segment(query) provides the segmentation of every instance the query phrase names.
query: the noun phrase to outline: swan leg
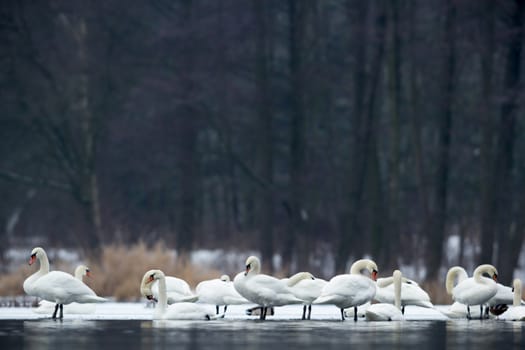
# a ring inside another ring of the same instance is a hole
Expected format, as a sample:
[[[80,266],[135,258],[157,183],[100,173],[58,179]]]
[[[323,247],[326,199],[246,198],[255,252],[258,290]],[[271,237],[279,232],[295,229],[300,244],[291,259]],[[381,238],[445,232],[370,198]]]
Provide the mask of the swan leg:
[[[354,306],[354,321],[357,321],[358,317],[357,315],[358,313],[358,307],[356,306]]]
[[[56,319],[57,312],[59,307],[59,304],[56,304],[55,306],[54,313],[52,315],[52,319]]]
[[[229,305],[224,305],[224,309],[223,313],[225,314],[227,309],[227,306]]]
[[[342,308],[340,309],[342,321],[346,320],[345,319],[344,313],[344,309]]]
[[[483,318],[483,305],[480,305],[480,320],[484,319]]]
[[[265,320],[266,319],[267,311],[268,311],[268,307],[264,307],[264,315],[263,319]]]
[[[310,320],[311,318],[311,309],[312,307],[311,303],[308,307],[308,314],[307,319]]]
[[[59,318],[62,319],[63,319],[63,304],[60,304],[60,314]]]
[[[219,314],[219,305],[216,305],[216,314]]]
[[[402,315],[404,315],[405,311],[405,305],[403,305],[401,311],[402,311]]]
[[[467,319],[469,319],[470,321],[471,317],[470,311],[470,307],[468,304],[467,306]]]
[[[306,318],[306,310],[307,306],[305,305],[303,305],[303,307],[302,320],[305,320]]]

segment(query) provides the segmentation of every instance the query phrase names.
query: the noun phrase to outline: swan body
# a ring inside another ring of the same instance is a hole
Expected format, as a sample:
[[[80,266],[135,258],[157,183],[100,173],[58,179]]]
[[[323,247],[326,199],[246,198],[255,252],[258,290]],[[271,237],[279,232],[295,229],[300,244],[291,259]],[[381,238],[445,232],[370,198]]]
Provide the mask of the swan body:
[[[260,262],[258,258],[254,256],[250,256],[246,261],[246,270],[237,274],[234,279],[234,286],[238,293],[249,301],[263,307],[266,312],[268,307],[281,306],[291,304],[301,304],[305,302],[297,297],[290,290],[285,281],[276,278],[265,274],[260,274]],[[261,319],[265,319],[265,311],[262,311],[260,317]]]
[[[525,321],[525,306],[522,305],[523,302],[521,297],[522,293],[522,284],[520,279],[515,279],[513,282],[513,303],[511,307],[505,312],[499,316],[499,319],[513,321]]]
[[[146,272],[143,277],[140,287],[141,294],[149,300],[154,299],[152,288],[152,284],[154,281],[158,281],[158,302],[154,313],[153,318],[157,320],[209,320],[216,317],[214,314],[201,305],[188,302],[175,303],[168,306],[168,300],[166,288],[166,277],[161,270],[154,269]]]
[[[175,277],[165,276],[166,289],[167,297],[167,303],[172,304],[182,302],[194,302],[198,300],[198,296],[192,293],[189,284],[185,280]],[[159,292],[158,281],[154,281],[151,287],[152,292],[155,299],[159,298]]]
[[[377,275],[377,265],[372,260],[366,259],[355,261],[352,266],[349,274],[345,274],[334,276],[323,288],[319,297],[314,302],[314,304],[332,304],[340,308],[342,321],[345,319],[344,308],[354,307],[354,320],[357,321],[357,307],[372,300],[376,292],[375,280]],[[360,270],[367,269],[371,274],[371,278],[361,275]]]
[[[471,319],[470,308],[471,305],[485,305],[497,292],[496,282],[492,279],[487,278],[482,276],[484,272],[495,278],[497,275],[497,271],[495,267],[489,264],[485,264],[477,267],[474,272],[473,277],[464,279],[458,283],[455,287],[452,287],[455,274],[449,271],[446,282],[447,292],[451,294],[454,300],[467,306],[467,318]],[[480,310],[480,319],[483,313]]]
[[[94,313],[96,309],[96,305],[92,303],[88,303],[82,304],[74,302],[63,306],[66,313],[71,314],[90,314]],[[46,300],[41,300],[38,305],[38,307],[31,309],[36,313],[43,314],[47,314],[53,312],[55,304]],[[90,277],[91,273],[88,267],[84,265],[78,265],[74,272],[74,277],[80,281],[83,281],[84,276]]]
[[[401,309],[403,314],[406,305],[413,305],[428,308],[432,308],[434,307],[427,292],[422,289],[415,281],[403,277],[401,283]],[[381,303],[394,304],[395,302],[395,283],[393,283],[393,276],[390,277],[378,279],[376,283],[376,293],[374,299]]]
[[[468,275],[466,271],[463,267],[459,266],[452,266],[448,271],[446,277],[446,290],[448,294],[452,296],[452,291],[454,287],[454,283],[457,279],[458,284],[464,280],[468,279]],[[467,307],[463,304],[456,301],[445,310],[440,310],[444,315],[450,318],[463,318],[467,317]],[[481,314],[475,306],[471,312],[471,317],[480,317]]]
[[[304,305],[302,319],[310,319],[311,315],[311,306],[314,300],[319,297],[324,286],[326,285],[327,281],[314,277],[311,273],[307,272],[299,272],[287,279],[286,278],[286,283],[293,295],[302,300]],[[308,315],[306,315],[306,310],[308,307]]]
[[[394,304],[388,302],[384,303],[373,304],[368,307],[365,312],[365,316],[367,321],[386,321],[403,320],[403,314],[401,310],[402,302],[402,295],[403,291],[402,286],[402,275],[399,270],[395,270],[393,274],[392,279],[388,282],[393,285],[394,295]]]
[[[225,313],[228,305],[237,305],[250,303],[247,299],[241,296],[235,289],[228,275],[223,275],[218,279],[213,279],[200,282],[196,287],[196,292],[198,296],[198,302],[216,305],[216,313],[219,314],[219,305],[224,305],[224,311]]]
[[[24,281],[24,289],[28,295],[36,296],[48,301],[56,303],[55,310],[51,318],[56,318],[57,311],[60,307],[60,318],[63,318],[63,305],[74,302],[81,303],[89,303],[106,302],[107,300],[96,295],[95,292],[81,281],[69,274],[61,271],[53,271],[49,272],[49,264],[47,255],[42,247],[37,247],[32,250],[29,262],[31,266],[38,258],[41,269]]]

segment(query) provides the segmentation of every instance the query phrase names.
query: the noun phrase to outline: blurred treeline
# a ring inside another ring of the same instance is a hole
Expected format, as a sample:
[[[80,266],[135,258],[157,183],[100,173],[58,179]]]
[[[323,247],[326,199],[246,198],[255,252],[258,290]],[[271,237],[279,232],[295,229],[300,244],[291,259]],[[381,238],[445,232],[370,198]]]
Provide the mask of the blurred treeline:
[[[2,250],[31,237],[43,237],[46,245],[80,248],[88,255],[98,256],[104,244],[164,241],[183,256],[197,247],[258,250],[268,271],[274,254],[281,254],[283,271],[309,270],[315,273],[333,255],[334,273],[345,271],[350,260],[369,254],[385,270],[401,263],[422,265],[429,281],[441,276],[440,266],[491,262],[497,266],[504,283],[511,279],[523,242],[525,223],[525,152],[523,79],[524,0],[322,0],[176,0],[41,1],[4,0],[0,6],[0,209]],[[445,261],[445,242],[450,235],[459,236],[460,248],[452,261]]]

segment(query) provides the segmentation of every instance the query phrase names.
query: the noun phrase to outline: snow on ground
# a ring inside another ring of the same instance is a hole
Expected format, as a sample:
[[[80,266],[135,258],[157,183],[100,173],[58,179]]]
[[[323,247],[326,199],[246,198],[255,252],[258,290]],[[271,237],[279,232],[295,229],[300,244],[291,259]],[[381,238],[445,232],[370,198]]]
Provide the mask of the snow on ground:
[[[91,314],[70,314],[64,313],[64,319],[101,320],[152,320],[153,308],[144,303],[108,302],[110,303],[97,304],[95,313]],[[36,313],[30,308],[26,307],[6,307],[0,309],[0,320],[7,320],[16,319],[29,320],[50,318],[51,314],[48,315]],[[429,309],[412,306],[407,306],[405,313],[405,320],[409,321],[424,320],[447,320],[448,318],[438,311],[443,306],[439,306],[435,309]],[[302,315],[302,306],[298,305],[291,305],[275,308],[274,316],[267,316],[267,321],[272,320],[300,320]],[[336,321],[340,320],[340,313],[337,307],[330,305],[314,305],[312,308],[312,320]],[[253,320],[258,319],[258,316],[250,316],[246,315],[246,310],[254,305],[248,304],[246,305],[232,305],[228,307],[225,317],[225,319],[239,320]],[[210,310],[215,310],[215,306],[209,305]],[[346,322],[354,322],[350,317]],[[363,318],[358,321],[365,322]]]

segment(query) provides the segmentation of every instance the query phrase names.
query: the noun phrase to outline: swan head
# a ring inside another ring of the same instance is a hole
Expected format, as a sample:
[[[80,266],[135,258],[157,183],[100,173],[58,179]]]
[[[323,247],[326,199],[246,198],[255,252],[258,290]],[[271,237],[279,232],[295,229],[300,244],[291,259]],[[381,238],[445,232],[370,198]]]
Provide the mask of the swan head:
[[[489,275],[493,280],[497,282],[498,271],[497,270],[493,265],[489,264],[482,264],[477,267],[474,272],[474,275],[477,276],[481,277],[481,275],[485,274],[485,273]]]
[[[75,270],[75,274],[74,272],[75,277],[80,278],[80,279],[84,276],[91,277],[91,273],[90,268],[84,265],[79,265]]]
[[[362,259],[355,261],[352,265],[350,270],[350,274],[360,274],[360,271],[364,269],[368,270],[370,272],[370,276],[372,280],[376,281],[377,279],[378,269],[377,265],[373,260],[367,259]]]
[[[248,257],[245,264],[246,268],[244,275],[252,274],[256,274],[260,273],[260,262],[258,258],[254,256],[249,256],[251,257]]]
[[[158,280],[165,277],[164,273],[160,270],[156,269],[154,269],[146,272],[143,277],[140,288],[141,295],[145,297],[149,300],[151,300],[156,301],[156,300],[153,295],[152,288],[152,283],[156,280]]]
[[[39,247],[35,247],[31,252],[30,258],[29,261],[29,265],[31,265],[38,259],[40,259],[47,256],[43,248]]]
[[[227,275],[225,274],[221,276],[220,279],[221,281],[226,282],[230,282],[230,277]]]

